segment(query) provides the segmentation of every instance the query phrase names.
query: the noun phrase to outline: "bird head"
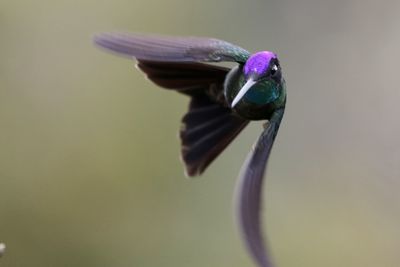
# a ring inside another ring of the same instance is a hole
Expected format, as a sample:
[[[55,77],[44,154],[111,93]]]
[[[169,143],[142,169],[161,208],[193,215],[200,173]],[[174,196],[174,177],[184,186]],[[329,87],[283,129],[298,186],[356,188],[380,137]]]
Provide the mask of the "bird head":
[[[267,104],[279,97],[273,89],[274,85],[279,84],[282,79],[281,68],[276,54],[269,51],[261,51],[250,56],[243,67],[244,83],[236,95],[231,103],[231,107],[234,108],[245,96],[256,103],[263,104]]]

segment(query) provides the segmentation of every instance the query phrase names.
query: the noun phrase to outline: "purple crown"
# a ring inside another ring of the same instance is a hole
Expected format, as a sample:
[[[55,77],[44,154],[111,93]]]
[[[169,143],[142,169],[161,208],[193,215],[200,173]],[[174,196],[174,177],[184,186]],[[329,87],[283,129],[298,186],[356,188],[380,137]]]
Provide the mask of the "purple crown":
[[[244,66],[244,73],[246,77],[247,77],[252,74],[257,74],[255,75],[260,76],[266,72],[270,63],[271,59],[276,58],[278,57],[275,53],[268,51],[262,51],[253,54],[250,57],[246,62]]]

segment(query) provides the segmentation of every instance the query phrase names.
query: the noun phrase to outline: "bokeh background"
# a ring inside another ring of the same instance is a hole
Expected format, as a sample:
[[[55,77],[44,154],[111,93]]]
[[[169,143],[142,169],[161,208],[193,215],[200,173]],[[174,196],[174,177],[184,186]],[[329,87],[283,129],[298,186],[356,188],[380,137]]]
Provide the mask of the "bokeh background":
[[[233,219],[232,194],[239,169],[252,144],[261,131],[260,123],[252,123],[202,177],[191,180],[185,178],[179,158],[178,129],[188,101],[181,95],[159,89],[143,78],[131,61],[105,53],[92,45],[91,38],[94,33],[115,30],[183,35],[210,36],[227,40],[253,51],[269,49],[279,53],[288,86],[287,111],[273,151],[264,191],[264,223],[274,260],[279,267],[331,267],[335,266],[368,267],[400,267],[400,163],[400,74],[400,2],[363,0],[344,1],[292,0],[268,1],[253,0],[191,1],[180,0],[52,1],[3,1],[0,6],[0,241],[7,244],[6,256],[0,259],[0,265],[8,267],[81,266],[111,267],[140,266],[240,267],[253,265],[242,245]]]

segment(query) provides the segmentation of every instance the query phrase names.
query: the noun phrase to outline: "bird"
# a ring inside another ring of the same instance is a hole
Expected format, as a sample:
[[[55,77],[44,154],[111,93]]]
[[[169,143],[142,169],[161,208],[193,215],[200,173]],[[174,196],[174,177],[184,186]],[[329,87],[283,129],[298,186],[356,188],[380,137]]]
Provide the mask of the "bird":
[[[201,175],[205,170],[251,121],[265,121],[261,134],[248,155],[241,169],[236,188],[236,209],[241,235],[247,248],[255,263],[261,267],[271,267],[272,263],[266,247],[261,225],[262,191],[263,179],[270,153],[284,114],[286,99],[286,84],[277,54],[270,51],[262,51],[251,53],[237,45],[215,38],[187,36],[172,36],[152,34],[110,32],[97,34],[93,38],[94,44],[101,48],[137,61],[137,66],[153,83],[162,88],[175,91],[189,98],[188,112],[182,117],[182,124],[179,134],[181,142],[181,157],[185,166],[186,175],[190,177]],[[214,63],[228,62],[237,63],[230,69]]]

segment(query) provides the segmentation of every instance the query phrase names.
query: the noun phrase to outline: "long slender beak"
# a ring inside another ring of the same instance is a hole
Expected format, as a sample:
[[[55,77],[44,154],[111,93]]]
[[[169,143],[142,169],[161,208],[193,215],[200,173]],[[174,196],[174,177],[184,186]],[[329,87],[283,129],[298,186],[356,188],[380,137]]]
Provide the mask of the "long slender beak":
[[[245,84],[240,90],[236,96],[233,100],[231,106],[232,109],[240,100],[246,93],[256,82],[251,78],[249,78],[247,82]]]

